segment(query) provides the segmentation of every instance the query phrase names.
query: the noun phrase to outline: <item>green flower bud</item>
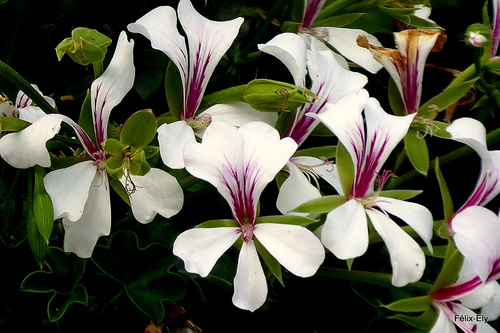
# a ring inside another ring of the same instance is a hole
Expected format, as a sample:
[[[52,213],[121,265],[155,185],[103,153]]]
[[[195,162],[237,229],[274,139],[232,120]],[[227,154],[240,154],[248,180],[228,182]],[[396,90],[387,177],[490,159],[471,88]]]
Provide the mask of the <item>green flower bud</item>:
[[[72,36],[63,40],[56,48],[56,53],[59,60],[66,54],[74,61],[79,64],[85,66],[91,64],[101,63],[104,59],[108,47],[113,41],[108,37],[94,29],[83,28],[81,27],[73,30],[72,32]]]
[[[475,47],[481,48],[490,45],[491,41],[491,36],[492,34],[491,29],[482,24],[477,23],[469,26],[465,34],[465,40],[468,45]]]

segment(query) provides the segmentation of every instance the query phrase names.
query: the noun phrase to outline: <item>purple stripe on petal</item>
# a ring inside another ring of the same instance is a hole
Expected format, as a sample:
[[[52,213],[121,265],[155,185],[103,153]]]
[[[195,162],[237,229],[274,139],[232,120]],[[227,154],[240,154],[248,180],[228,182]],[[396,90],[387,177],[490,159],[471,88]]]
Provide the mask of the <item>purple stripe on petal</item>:
[[[301,22],[301,28],[308,29],[310,28],[319,12],[322,8],[324,4],[325,0],[308,0],[306,4],[303,16]]]
[[[431,294],[432,299],[437,301],[444,302],[448,301],[455,300],[475,290],[483,284],[480,278],[477,276],[472,279],[468,281],[455,285],[437,290]]]
[[[193,72],[191,78],[191,80],[187,82],[187,87],[186,106],[183,112],[185,119],[188,119],[194,117],[201,101],[204,91],[206,87],[206,73],[208,65],[211,59],[211,53],[209,53],[205,56],[206,55],[201,54],[202,47],[201,42],[198,46],[196,53],[196,61],[193,67]]]

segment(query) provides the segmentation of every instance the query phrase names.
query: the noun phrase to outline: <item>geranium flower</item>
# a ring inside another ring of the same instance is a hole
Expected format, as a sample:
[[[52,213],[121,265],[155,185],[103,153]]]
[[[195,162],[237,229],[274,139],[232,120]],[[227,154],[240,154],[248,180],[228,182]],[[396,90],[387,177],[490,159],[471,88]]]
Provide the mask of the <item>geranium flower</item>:
[[[430,240],[432,236],[432,215],[428,209],[418,204],[382,196],[380,192],[390,173],[384,172],[380,175],[379,189],[374,191],[374,182],[382,166],[394,148],[405,135],[415,115],[399,117],[387,114],[375,98],[369,98],[366,90],[362,90],[355,96],[348,96],[335,104],[327,105],[327,110],[318,115],[310,115],[320,120],[336,135],[351,157],[354,167],[354,176],[349,193],[338,192],[346,197],[346,202],[329,213],[321,233],[321,239],[324,245],[340,259],[348,259],[360,256],[366,252],[369,243],[368,234],[368,219],[384,241],[388,248],[393,269],[393,284],[398,287],[419,280],[425,267],[425,257],[421,247],[388,216],[390,214],[398,217],[413,228],[431,250]],[[366,128],[361,114],[364,108]]]
[[[40,109],[40,108],[33,104],[33,102],[23,91],[19,91],[17,95],[16,100],[14,104],[8,100],[1,101],[4,99],[0,96],[0,116],[4,116],[18,118],[25,121],[32,123],[44,116],[46,113]],[[52,107],[56,108],[56,103],[51,97],[47,96],[42,96]],[[39,95],[43,95],[37,85],[32,84],[33,88],[41,94]]]
[[[442,30],[408,29],[394,34],[397,50],[385,48],[371,43],[367,38],[360,35],[357,42],[360,46],[369,50],[373,53],[373,57],[384,66],[389,73],[396,84],[401,95],[405,114],[417,113],[420,104],[423,76],[426,60],[429,54],[433,50],[441,49],[442,43],[437,43],[438,39],[442,34]]]
[[[338,61],[337,57],[329,50],[320,50],[319,46],[320,42],[314,39],[310,40],[310,49],[308,49],[305,39],[295,34],[289,33],[283,33],[275,37],[267,43],[258,45],[260,50],[276,57],[288,68],[296,86],[305,87],[307,81],[306,72],[311,82],[307,87],[317,98],[312,99],[312,104],[306,104],[294,111],[295,115],[285,135],[295,140],[299,146],[303,143],[318,124],[320,120],[306,115],[313,114],[320,114],[325,110],[328,103],[335,103],[344,97],[360,91],[367,82],[366,76],[350,71]],[[292,158],[285,168],[290,171],[290,175],[280,189],[277,206],[282,213],[286,213],[309,199],[320,196],[319,190],[307,180],[305,174],[314,179],[321,176],[331,183],[336,181],[336,174],[330,170],[335,167],[317,158],[310,158],[306,161],[302,159]],[[304,172],[294,172],[297,167]]]
[[[161,157],[164,163],[171,168],[184,168],[184,162],[182,157],[184,145],[188,142],[195,142],[195,131],[200,131],[209,125],[212,121],[221,120],[240,123],[239,118],[247,120],[250,114],[252,120],[261,119],[276,119],[276,115],[256,111],[244,103],[231,103],[223,105],[216,105],[204,111],[202,115],[196,115],[209,80],[218,63],[234,41],[244,18],[238,18],[228,21],[218,22],[206,19],[196,11],[189,0],[181,0],[178,5],[177,13],[179,21],[187,37],[187,46],[184,38],[177,29],[177,16],[175,11],[172,7],[164,6],[154,9],[132,24],[128,24],[129,31],[142,34],[150,40],[153,48],[161,51],[167,55],[179,70],[182,84],[183,94],[179,121],[161,125],[158,129],[158,137]]]
[[[128,42],[126,34],[121,32],[114,55],[105,72],[91,84],[91,102],[95,141],[73,120],[60,114],[50,114],[43,117],[22,131],[9,134],[0,139],[0,153],[7,162],[18,168],[27,168],[36,164],[46,167],[50,167],[50,156],[45,145],[59,130],[62,122],[69,124],[74,130],[90,159],[65,168],[52,171],[45,176],[44,185],[53,202],[55,219],[61,218],[65,229],[64,249],[68,252],[73,252],[82,257],[90,257],[99,236],[109,234],[111,225],[111,212],[108,177],[106,170],[106,154],[101,145],[107,138],[107,129],[111,110],[120,102],[133,85],[135,70],[133,63],[133,41]],[[168,217],[178,212],[183,204],[182,191],[175,178],[165,172],[153,168],[150,174],[134,178],[137,183],[141,185],[131,197],[132,212],[139,221],[145,223],[151,221],[156,212]],[[153,198],[158,207],[151,207],[149,200]]]
[[[230,206],[235,220],[230,225],[208,228],[194,228],[181,233],[175,241],[173,252],[184,261],[186,270],[204,277],[208,275],[221,255],[237,241],[241,240],[241,247],[234,284],[233,303],[240,308],[254,311],[264,303],[267,296],[267,282],[254,244],[258,241],[279,262],[296,276],[307,277],[314,274],[324,259],[324,250],[319,240],[307,229],[301,226],[277,223],[260,223],[257,213],[259,197],[264,188],[275,176],[288,160],[298,146],[291,138],[280,139],[278,132],[272,127],[262,122],[250,122],[238,128],[227,123],[218,121],[211,124],[206,130],[202,143],[188,143],[185,148],[184,155],[187,170],[193,175],[212,184],[227,201]]]

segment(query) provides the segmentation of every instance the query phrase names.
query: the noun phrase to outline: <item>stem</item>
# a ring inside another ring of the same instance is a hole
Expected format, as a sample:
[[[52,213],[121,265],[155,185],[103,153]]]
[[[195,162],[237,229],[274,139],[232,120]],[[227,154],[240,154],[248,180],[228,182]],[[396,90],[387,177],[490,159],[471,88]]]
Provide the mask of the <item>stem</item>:
[[[101,76],[104,70],[103,66],[103,62],[98,62],[100,63],[93,63],[92,66],[93,64],[94,79],[96,79]]]
[[[47,113],[60,113],[50,105],[45,99],[45,98],[36,91],[31,84],[18,73],[4,62],[0,60],[0,76],[4,77],[8,81],[18,89],[23,92],[30,97],[37,106]]]

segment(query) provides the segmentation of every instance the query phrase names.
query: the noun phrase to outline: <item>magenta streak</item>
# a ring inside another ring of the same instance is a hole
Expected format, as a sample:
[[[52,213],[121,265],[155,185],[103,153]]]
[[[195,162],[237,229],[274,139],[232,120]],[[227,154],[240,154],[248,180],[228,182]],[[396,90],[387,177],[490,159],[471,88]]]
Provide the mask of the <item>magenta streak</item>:
[[[323,0],[308,0],[307,3],[302,19],[301,23],[301,27],[304,28],[310,28],[321,8],[320,6],[322,1]]]
[[[464,296],[469,293],[475,290],[483,284],[482,280],[477,276],[470,280],[460,284],[440,289],[431,293],[431,298],[437,301],[442,302],[452,301]]]
[[[183,112],[185,119],[193,118],[199,106],[201,100],[205,82],[206,76],[206,71],[211,57],[211,53],[208,54],[206,58],[200,56],[200,51],[202,46],[199,42],[198,48],[196,52],[196,63],[194,64],[192,81],[188,82],[187,93],[187,97],[186,108]]]
[[[77,136],[82,144],[89,155],[90,156],[95,159],[95,155],[98,151],[99,150],[95,148],[94,144],[86,132],[75,122],[71,119],[65,116],[62,116],[63,121],[67,123],[69,125],[74,129]]]
[[[94,97],[94,112],[93,110],[94,116],[94,126],[97,143],[100,146],[106,140],[107,134],[106,132],[107,130],[104,118],[103,117],[103,110],[105,107],[107,100],[107,94],[109,93],[109,89],[103,100],[102,104],[98,109],[98,102],[99,93],[103,84],[101,82],[96,88],[96,94]]]
[[[419,88],[420,84],[418,81],[418,70],[417,66],[419,59],[419,54],[417,51],[416,59],[406,59],[406,72],[402,79],[402,85],[404,97],[406,108],[406,113],[411,114],[417,112],[418,108],[418,104]]]
[[[374,137],[371,141],[367,156],[365,158],[365,163],[357,174],[354,186],[352,192],[356,198],[364,198],[369,190],[371,185],[376,177],[376,171],[380,163],[381,155],[382,155],[389,140],[387,134],[383,139],[383,143],[381,148],[375,151],[375,148],[379,132],[377,129],[374,133]]]
[[[15,106],[19,109],[25,108],[31,105],[32,100],[24,93],[22,93],[21,97],[19,100],[19,101],[18,105]]]
[[[486,281],[486,283],[488,283],[496,280],[500,278],[500,258],[497,258],[493,263],[491,266],[492,268],[490,273]]]
[[[496,55],[498,49],[500,38],[500,12],[496,12],[495,15],[495,20],[493,24],[492,42],[492,46],[491,57],[497,56]],[[496,1],[498,0],[493,0]]]

